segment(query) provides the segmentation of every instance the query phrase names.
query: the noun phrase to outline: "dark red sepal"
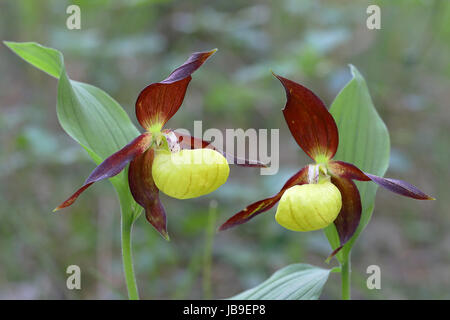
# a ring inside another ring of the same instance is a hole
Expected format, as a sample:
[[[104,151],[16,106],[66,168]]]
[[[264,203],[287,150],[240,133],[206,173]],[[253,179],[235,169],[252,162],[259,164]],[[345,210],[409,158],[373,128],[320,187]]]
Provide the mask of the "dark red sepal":
[[[329,262],[343,247],[343,245],[340,245],[339,247],[332,251],[332,252],[327,258],[325,261],[326,263],[330,263]]]
[[[145,209],[146,218],[159,233],[167,240],[169,240],[169,236],[167,230],[166,216],[164,208],[159,198],[159,190],[155,184],[152,175],[152,167],[154,156],[154,149],[148,149],[145,153],[138,156],[131,162],[128,173],[129,187],[135,201]]]
[[[128,163],[134,159],[137,155],[141,154],[147,150],[151,143],[152,137],[150,133],[143,133],[123,148],[106,159],[92,171],[92,172],[81,187],[71,196],[56,208],[52,211],[56,211],[69,206],[73,204],[80,194],[95,182],[108,178],[110,178],[120,173]]]
[[[328,111],[323,103],[312,91],[301,85],[285,78],[274,74],[280,80],[286,91],[287,102],[283,111],[284,116],[292,135],[298,144],[312,159],[317,160],[323,157],[330,159],[335,155],[338,145],[338,130],[335,122],[332,116]]]
[[[259,214],[269,210],[280,200],[284,192],[289,188],[295,185],[301,185],[307,183],[308,167],[307,165],[295,174],[287,181],[283,187],[277,194],[270,198],[264,199],[256,202],[248,206],[243,210],[234,215],[230,218],[223,224],[220,226],[219,231],[222,231],[241,224],[246,222],[253,218]]]
[[[334,222],[339,236],[341,247],[352,237],[358,226],[360,221],[362,209],[361,201],[359,192],[353,181],[342,177],[332,176],[331,181],[339,190],[342,198],[342,207],[338,216]],[[329,256],[331,257],[341,249],[339,248]]]
[[[201,52],[193,53],[186,62],[176,69],[164,80],[158,83],[153,83],[142,90],[137,99],[136,104],[136,115],[141,126],[147,130],[153,129],[152,127],[157,126],[154,131],[159,131],[164,125],[177,111],[183,102],[187,87],[191,79],[191,74],[199,68],[216,50],[205,52]]]
[[[236,157],[214,147],[210,142],[184,134],[174,131],[173,131],[177,137],[181,148],[184,149],[192,149],[207,148],[212,149],[222,154],[228,161],[230,163],[245,167],[267,167],[265,164],[257,160],[244,159]],[[170,130],[164,130],[168,132]]]

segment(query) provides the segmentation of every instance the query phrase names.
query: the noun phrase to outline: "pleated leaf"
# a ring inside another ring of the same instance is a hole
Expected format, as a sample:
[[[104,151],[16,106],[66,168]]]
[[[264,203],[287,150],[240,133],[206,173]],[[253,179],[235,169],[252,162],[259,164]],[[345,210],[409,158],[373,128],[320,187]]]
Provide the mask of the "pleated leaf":
[[[334,159],[352,163],[365,172],[374,174],[378,176],[383,176],[387,169],[389,163],[390,143],[388,131],[383,121],[374,107],[366,82],[355,66],[350,66],[353,77],[341,91],[335,99],[330,109],[338,127],[340,144]],[[377,187],[376,183],[362,182],[356,182],[360,193],[362,204],[362,213],[360,223],[353,237],[343,248],[342,254],[347,254],[358,236],[368,223],[373,211]],[[331,225],[324,230],[334,250],[339,246],[339,239],[337,235],[335,226]],[[337,254],[338,259],[343,256]]]
[[[63,57],[61,52],[51,48],[44,47],[37,43],[33,42],[22,42],[24,43],[4,41],[4,44],[20,57],[32,65],[41,70],[58,79],[61,72],[64,67],[63,62]]]
[[[88,84],[72,80],[67,76],[61,52],[32,42],[19,43],[15,42],[4,42],[8,47],[20,57],[39,69],[58,79],[57,110],[58,119],[63,129],[86,150],[97,165],[105,159],[122,148],[139,135],[139,132],[133,124],[125,111],[116,101],[101,89]],[[135,202],[129,190],[126,170],[115,177],[110,179],[118,193],[121,204],[122,210],[131,213],[135,212],[139,207]],[[80,177],[80,186],[83,182],[85,177]]]
[[[230,298],[232,300],[315,300],[319,298],[323,288],[332,270],[324,269],[307,264],[292,264],[281,269],[276,272],[269,278],[258,286],[243,292]]]

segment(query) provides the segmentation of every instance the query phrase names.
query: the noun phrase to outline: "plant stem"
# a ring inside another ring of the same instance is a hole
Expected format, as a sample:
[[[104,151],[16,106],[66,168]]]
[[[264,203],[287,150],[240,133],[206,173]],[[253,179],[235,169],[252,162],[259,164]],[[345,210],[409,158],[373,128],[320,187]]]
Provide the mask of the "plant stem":
[[[215,225],[217,218],[217,201],[211,200],[208,215],[208,219],[207,228],[205,234],[205,243],[203,259],[203,299],[212,299],[211,273],[212,269],[212,252],[214,239],[214,235]]]
[[[121,234],[122,252],[122,256],[123,266],[125,277],[129,300],[139,300],[139,295],[137,287],[133,265],[132,253],[131,244],[131,234],[133,223],[133,219],[126,219],[122,213],[121,224]]]
[[[351,298],[351,265],[350,252],[344,256],[343,262],[341,265],[341,271],[342,291],[342,300],[350,300]]]

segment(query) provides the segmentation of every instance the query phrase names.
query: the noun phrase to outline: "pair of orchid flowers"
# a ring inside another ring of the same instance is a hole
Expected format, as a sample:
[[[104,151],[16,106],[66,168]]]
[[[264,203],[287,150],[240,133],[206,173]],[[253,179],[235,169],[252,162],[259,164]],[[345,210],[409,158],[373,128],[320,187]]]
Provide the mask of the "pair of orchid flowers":
[[[146,131],[97,166],[78,190],[53,211],[72,205],[79,195],[95,182],[118,175],[129,163],[128,178],[130,190],[136,202],[145,209],[146,218],[164,238],[168,239],[165,210],[159,198],[159,190],[170,196],[180,199],[194,198],[212,192],[226,182],[229,172],[228,160],[230,156],[215,148],[208,142],[168,129],[163,129],[164,125],[180,108],[193,72],[197,70],[216,50],[194,53],[182,65],[177,68],[163,81],[149,85],[141,91],[136,102],[136,114],[138,122]],[[359,224],[362,209],[359,191],[352,180],[371,181],[395,193],[420,200],[429,200],[434,199],[409,183],[399,180],[380,177],[362,171],[352,164],[333,159],[338,147],[338,131],[336,123],[321,100],[311,91],[303,86],[285,78],[274,74],[285,88],[287,100],[283,113],[291,133],[298,144],[315,163],[307,165],[291,177],[276,195],[253,203],[227,220],[218,230],[224,230],[243,223],[270,209],[279,202],[276,217],[277,222],[288,229],[298,231],[309,231],[323,228],[332,223],[335,224],[341,244],[330,256],[334,256],[352,236]],[[246,160],[242,166],[263,167],[262,163]]]

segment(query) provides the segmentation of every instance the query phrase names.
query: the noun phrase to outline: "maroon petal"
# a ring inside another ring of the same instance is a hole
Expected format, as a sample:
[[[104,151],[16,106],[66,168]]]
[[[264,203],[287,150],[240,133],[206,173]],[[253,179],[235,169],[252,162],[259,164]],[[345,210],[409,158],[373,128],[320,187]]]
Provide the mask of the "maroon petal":
[[[166,216],[164,208],[159,198],[159,190],[155,184],[151,173],[154,156],[154,149],[148,149],[145,153],[138,156],[131,162],[128,173],[129,186],[134,199],[139,204],[145,209],[145,214],[147,219],[158,232],[167,240],[169,240],[169,236],[167,230]]]
[[[197,138],[193,137],[189,135],[180,133],[176,131],[167,130],[163,130],[168,133],[172,132],[175,134],[182,149],[193,149],[208,148],[216,150],[216,149],[210,142]]]
[[[225,152],[214,147],[211,143],[198,138],[192,137],[192,136],[179,133],[180,132],[173,131],[177,137],[180,145],[182,149],[191,149],[208,148],[217,151],[223,155],[227,159],[229,163],[236,164],[240,166],[249,167],[266,167],[266,165],[261,162],[257,160],[252,160],[239,158],[234,156],[235,155],[230,155]]]
[[[352,164],[341,161],[331,161],[328,163],[328,167],[332,173],[334,175],[346,178],[351,179],[362,181],[369,181],[371,180],[381,186],[395,193],[408,197],[420,200],[435,200],[434,198],[424,193],[416,187],[404,181],[395,179],[381,177],[367,173],[365,173],[358,168]]]
[[[159,131],[164,125],[177,111],[183,102],[187,87],[191,79],[191,74],[199,68],[216,50],[205,52],[201,52],[193,53],[186,62],[171,73],[168,78],[158,83],[154,83],[148,86],[141,91],[136,102],[136,115],[139,122],[146,130],[155,130]]]
[[[306,166],[299,171],[295,174],[288,180],[280,191],[280,192],[273,196],[273,197],[258,201],[250,205],[227,220],[224,224],[220,226],[219,231],[225,230],[235,226],[246,222],[253,218],[259,214],[269,210],[279,201],[285,191],[289,188],[295,185],[299,185],[307,183],[308,166]]]
[[[332,116],[328,111],[323,103],[312,91],[301,85],[285,78],[274,74],[280,80],[286,91],[287,101],[283,112],[284,116],[292,135],[300,147],[314,160],[321,160],[321,156],[327,159],[331,159],[335,154],[338,146],[338,130],[335,122]]]
[[[331,181],[339,190],[341,192],[342,202],[342,207],[340,212],[334,223],[338,233],[341,245],[331,253],[327,260],[331,259],[334,255],[338,253],[348,240],[352,237],[358,226],[360,221],[362,209],[361,201],[359,192],[352,180],[345,178],[336,176],[332,176]]]
[[[404,181],[395,179],[379,177],[368,173],[365,173],[367,177],[369,177],[372,181],[385,188],[395,193],[408,197],[420,200],[434,200],[436,199],[424,193],[416,187]]]
[[[138,155],[146,151],[151,144],[152,136],[150,133],[143,133],[123,148],[106,159],[92,171],[92,172],[81,187],[71,196],[56,208],[52,211],[56,211],[69,206],[73,204],[80,194],[95,182],[108,178],[110,178],[121,172],[126,165]]]
[[[337,176],[348,179],[363,181],[370,181],[371,179],[362,171],[354,165],[343,161],[339,161],[333,160],[328,162],[328,169],[331,171],[332,175]]]

